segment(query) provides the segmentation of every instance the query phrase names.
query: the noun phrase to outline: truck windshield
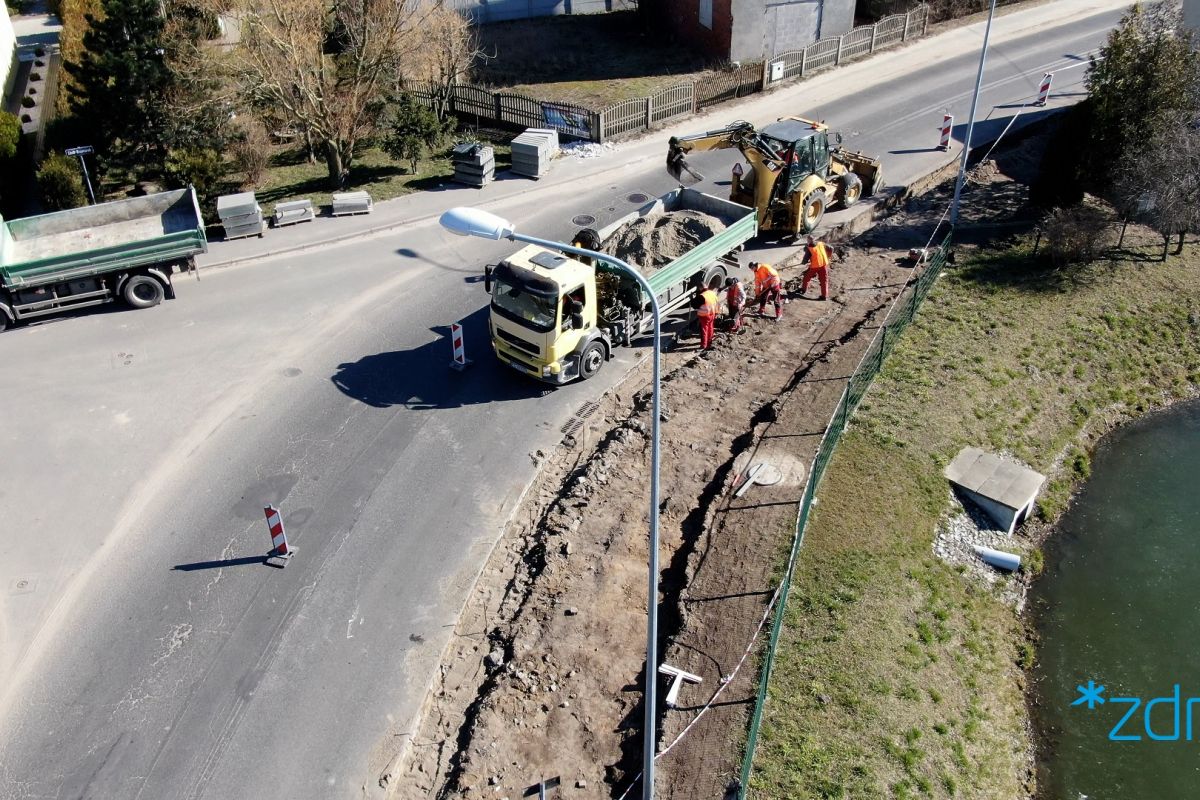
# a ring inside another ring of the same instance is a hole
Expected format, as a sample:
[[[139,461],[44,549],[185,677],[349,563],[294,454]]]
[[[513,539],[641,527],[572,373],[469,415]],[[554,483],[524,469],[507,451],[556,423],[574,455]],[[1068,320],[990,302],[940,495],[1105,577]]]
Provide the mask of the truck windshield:
[[[502,262],[493,272],[492,308],[505,318],[541,332],[547,332],[554,329],[557,319],[559,293],[557,285],[531,271]]]

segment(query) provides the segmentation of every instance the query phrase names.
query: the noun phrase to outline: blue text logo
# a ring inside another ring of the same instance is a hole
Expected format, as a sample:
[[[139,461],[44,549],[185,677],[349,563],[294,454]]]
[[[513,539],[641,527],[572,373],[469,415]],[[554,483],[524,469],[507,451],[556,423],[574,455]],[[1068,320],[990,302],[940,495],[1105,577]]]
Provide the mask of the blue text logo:
[[[1070,705],[1093,710],[1106,705],[1124,707],[1123,713],[1109,732],[1108,739],[1117,742],[1150,740],[1155,741],[1193,741],[1193,708],[1200,704],[1200,697],[1183,699],[1180,684],[1175,684],[1170,695],[1144,700],[1138,697],[1105,697],[1105,685],[1090,680],[1085,684],[1076,685],[1078,695]]]

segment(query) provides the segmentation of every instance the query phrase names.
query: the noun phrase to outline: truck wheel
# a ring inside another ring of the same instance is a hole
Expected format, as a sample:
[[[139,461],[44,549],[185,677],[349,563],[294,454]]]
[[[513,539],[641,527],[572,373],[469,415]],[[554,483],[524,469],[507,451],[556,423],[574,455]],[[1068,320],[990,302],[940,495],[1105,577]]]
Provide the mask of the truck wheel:
[[[579,369],[581,379],[586,380],[592,377],[599,372],[605,362],[605,348],[601,342],[596,341],[587,345],[580,356]]]
[[[123,291],[123,296],[125,300],[131,307],[140,309],[149,308],[157,305],[165,298],[165,292],[161,283],[156,279],[146,275],[135,275],[126,282]]]
[[[840,203],[843,208],[849,208],[855,204],[860,198],[862,194],[862,183],[859,177],[850,171],[841,176],[840,197]]]
[[[827,204],[826,192],[822,189],[816,189],[805,198],[801,223],[803,233],[810,233],[818,226],[825,212]]]
[[[713,266],[705,273],[703,289],[719,290],[723,288],[727,274],[726,270],[720,266]]]
[[[8,318],[6,314],[0,311],[0,332],[3,332],[8,326],[9,322]]]

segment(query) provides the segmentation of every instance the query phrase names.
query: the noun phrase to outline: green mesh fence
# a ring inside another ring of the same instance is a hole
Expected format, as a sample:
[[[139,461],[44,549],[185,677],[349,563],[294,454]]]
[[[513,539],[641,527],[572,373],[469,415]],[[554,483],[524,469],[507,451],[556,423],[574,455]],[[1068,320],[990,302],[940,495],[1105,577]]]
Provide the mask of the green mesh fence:
[[[784,619],[794,569],[817,488],[835,448],[849,420],[905,328],[910,324],[944,266],[952,235],[948,234],[936,250],[932,250],[924,268],[897,297],[858,365],[850,377],[826,428],[812,464],[798,511],[793,544],[774,610],[771,630],[760,672],[759,686],[750,725],[740,781],[739,800],[746,797],[775,655]]]

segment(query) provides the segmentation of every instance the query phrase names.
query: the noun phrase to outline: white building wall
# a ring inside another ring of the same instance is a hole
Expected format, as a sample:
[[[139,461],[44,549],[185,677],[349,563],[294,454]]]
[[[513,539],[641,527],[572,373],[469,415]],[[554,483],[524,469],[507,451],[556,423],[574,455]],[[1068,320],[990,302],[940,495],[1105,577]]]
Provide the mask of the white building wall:
[[[16,42],[13,27],[6,8],[0,11],[0,99],[6,98],[11,88],[11,84],[16,75]]]

